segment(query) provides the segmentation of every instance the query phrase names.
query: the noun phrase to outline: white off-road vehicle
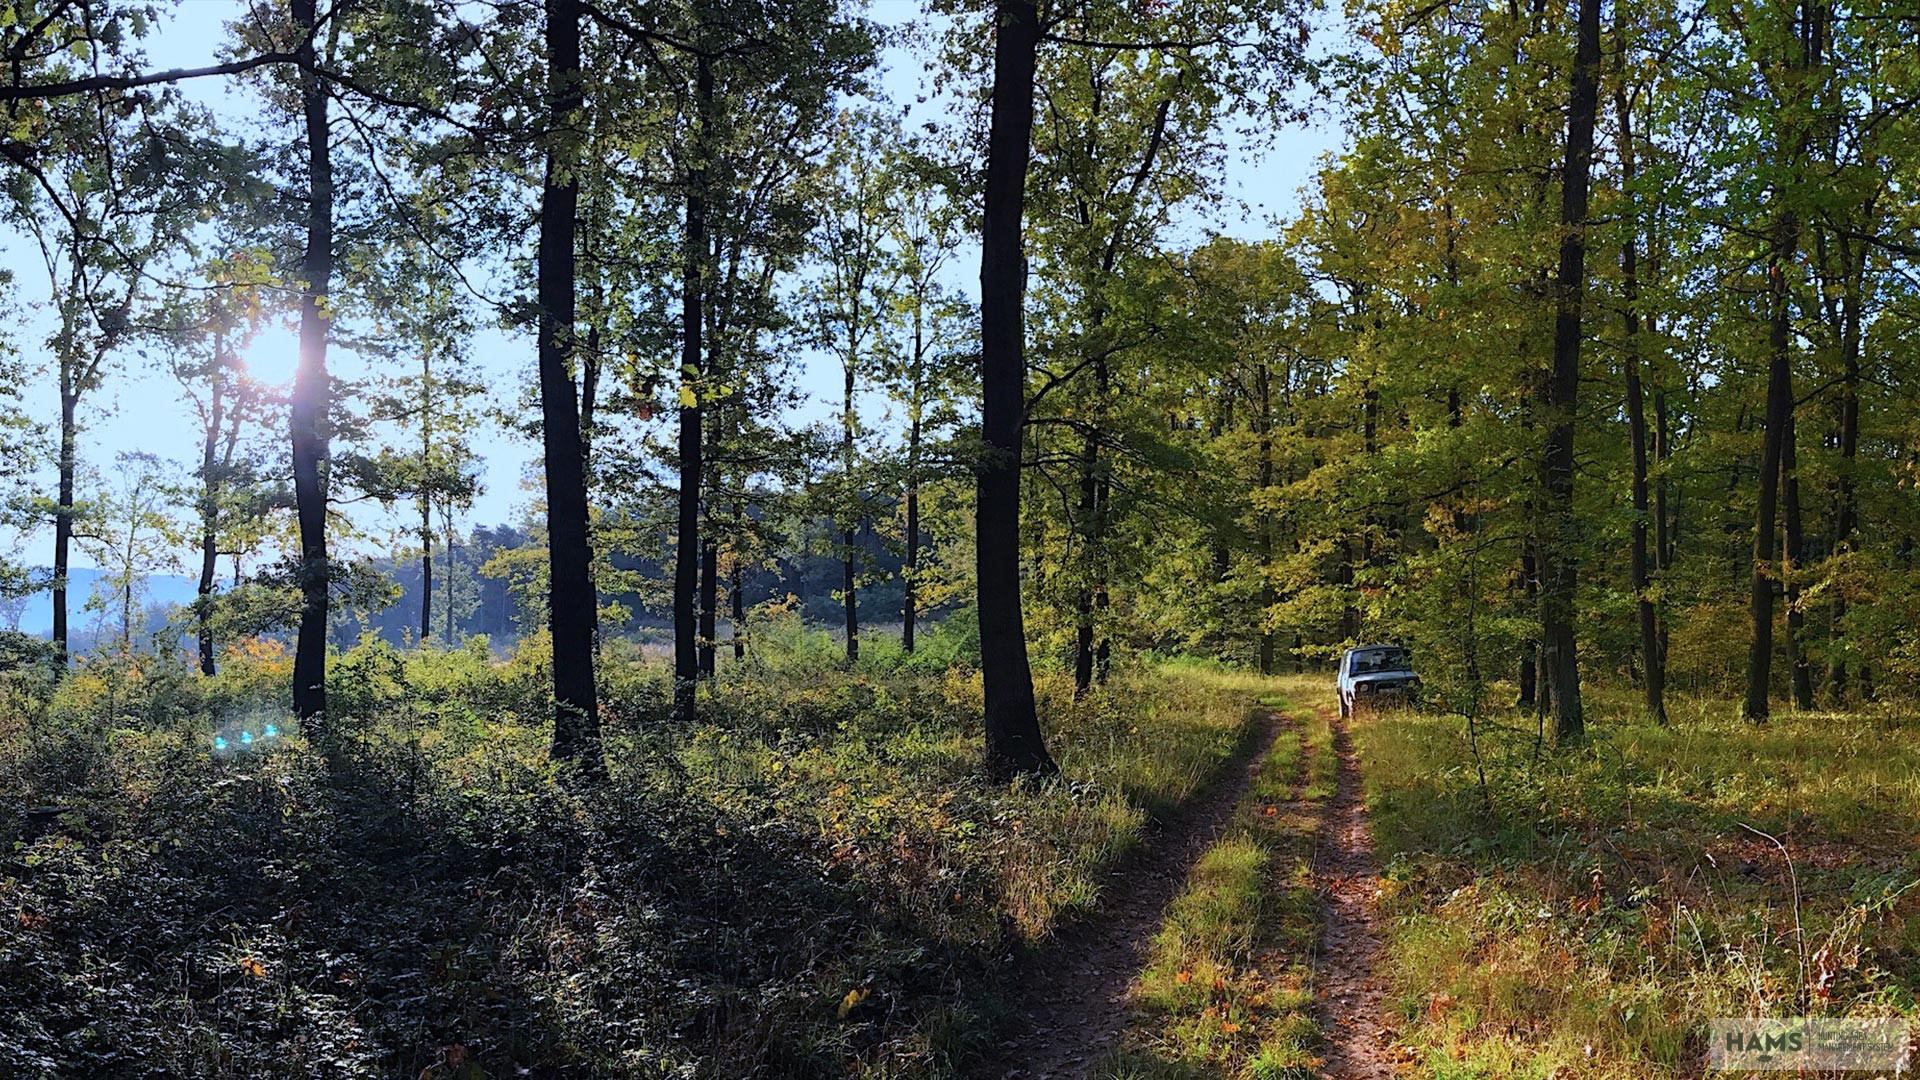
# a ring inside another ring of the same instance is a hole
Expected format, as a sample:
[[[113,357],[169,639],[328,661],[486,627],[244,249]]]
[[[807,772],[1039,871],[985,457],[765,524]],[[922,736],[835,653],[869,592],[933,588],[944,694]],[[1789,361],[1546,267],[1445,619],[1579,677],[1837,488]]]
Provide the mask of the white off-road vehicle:
[[[1416,700],[1422,684],[1420,678],[1412,669],[1410,653],[1404,647],[1389,645],[1367,645],[1346,650],[1341,657],[1337,678],[1337,693],[1341,717],[1351,717],[1358,706],[1376,707],[1392,704],[1411,704]]]

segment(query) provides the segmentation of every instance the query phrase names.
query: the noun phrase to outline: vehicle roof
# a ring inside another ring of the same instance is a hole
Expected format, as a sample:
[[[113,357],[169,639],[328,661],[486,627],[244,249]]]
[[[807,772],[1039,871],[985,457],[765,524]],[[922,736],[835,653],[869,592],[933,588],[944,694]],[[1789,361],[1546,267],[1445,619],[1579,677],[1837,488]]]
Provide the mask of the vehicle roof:
[[[1407,651],[1405,646],[1387,644],[1368,645],[1358,646],[1346,650],[1346,654],[1379,650],[1394,650]]]

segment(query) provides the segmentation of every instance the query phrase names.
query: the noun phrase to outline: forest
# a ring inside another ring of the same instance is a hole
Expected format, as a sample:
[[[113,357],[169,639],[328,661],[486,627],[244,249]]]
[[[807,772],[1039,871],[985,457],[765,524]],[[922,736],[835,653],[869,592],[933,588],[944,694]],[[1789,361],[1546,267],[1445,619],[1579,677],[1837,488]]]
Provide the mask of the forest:
[[[1837,0],[0,0],[0,680],[0,1077],[777,1077],[1189,1080],[1676,1078],[1743,1069],[1891,1076],[1908,1064],[1920,994],[1920,3]],[[1866,1057],[1821,1058],[1801,1031],[1849,1031]]]

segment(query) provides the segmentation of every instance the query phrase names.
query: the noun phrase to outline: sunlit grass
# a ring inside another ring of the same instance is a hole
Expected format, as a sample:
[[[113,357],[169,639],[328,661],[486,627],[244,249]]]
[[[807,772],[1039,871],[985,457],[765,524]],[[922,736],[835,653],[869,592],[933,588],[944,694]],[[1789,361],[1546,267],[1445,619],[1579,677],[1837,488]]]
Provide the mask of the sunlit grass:
[[[1404,1038],[1423,1053],[1422,1076],[1688,1076],[1700,1067],[1708,1018],[1747,1015],[1913,1015],[1920,974],[1914,946],[1920,937],[1918,748],[1897,716],[1783,712],[1762,728],[1739,721],[1734,702],[1676,697],[1665,728],[1647,722],[1634,692],[1608,689],[1590,695],[1590,746],[1574,752],[1537,745],[1534,717],[1495,712],[1480,723],[1477,762],[1464,718],[1392,712],[1357,723],[1376,838],[1387,867],[1388,963]]]

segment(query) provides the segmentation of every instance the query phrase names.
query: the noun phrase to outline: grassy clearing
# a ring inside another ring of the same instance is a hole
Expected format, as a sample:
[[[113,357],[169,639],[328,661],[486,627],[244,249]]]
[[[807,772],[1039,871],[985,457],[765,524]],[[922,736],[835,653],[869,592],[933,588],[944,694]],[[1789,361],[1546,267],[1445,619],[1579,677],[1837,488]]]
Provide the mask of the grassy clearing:
[[[1313,1018],[1312,955],[1318,935],[1317,903],[1310,866],[1317,817],[1308,804],[1321,799],[1323,761],[1332,759],[1326,724],[1272,696],[1263,703],[1294,717],[1261,763],[1225,834],[1200,857],[1153,943],[1151,959],[1133,989],[1144,1021],[1128,1038],[1128,1047],[1097,1067],[1094,1075],[1113,1080],[1171,1080],[1204,1077],[1289,1078],[1309,1076],[1317,1060],[1318,1034]]]
[[[1191,667],[1127,674],[1098,698],[1076,705],[1060,677],[1042,676],[1043,720],[1069,781],[998,789],[979,779],[978,677],[875,662],[850,675],[795,651],[725,673],[697,727],[669,724],[666,672],[635,657],[611,657],[604,668],[612,783],[585,795],[560,784],[546,761],[544,678],[536,649],[499,663],[480,649],[402,654],[371,644],[338,658],[328,689],[347,745],[333,775],[293,736],[266,749],[209,753],[212,740],[277,718],[288,658],[270,645],[231,656],[215,680],[160,665],[116,673],[84,669],[61,687],[0,685],[0,802],[65,808],[39,829],[14,813],[0,818],[0,1057],[17,1076],[593,1076],[942,1076],[964,1064],[988,1026],[967,1004],[1011,942],[1045,937],[1060,918],[1095,901],[1100,868],[1134,844],[1149,813],[1187,799],[1245,733],[1256,680]]]
[[[1388,956],[1405,1039],[1423,1055],[1421,1074],[1436,1077],[1634,1077],[1690,1075],[1701,1067],[1707,1018],[1746,1015],[1913,1015],[1920,982],[1920,756],[1906,719],[1895,715],[1788,714],[1757,730],[1737,720],[1733,702],[1677,700],[1671,727],[1647,724],[1630,694],[1601,692],[1593,700],[1592,747],[1577,753],[1535,752],[1534,718],[1504,715],[1484,724],[1477,764],[1461,718],[1394,713],[1357,725],[1376,837],[1386,867]]]

